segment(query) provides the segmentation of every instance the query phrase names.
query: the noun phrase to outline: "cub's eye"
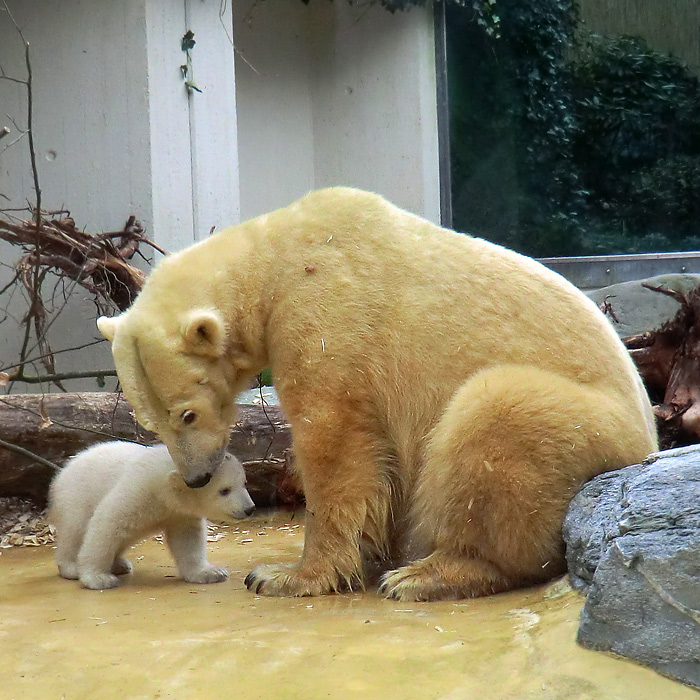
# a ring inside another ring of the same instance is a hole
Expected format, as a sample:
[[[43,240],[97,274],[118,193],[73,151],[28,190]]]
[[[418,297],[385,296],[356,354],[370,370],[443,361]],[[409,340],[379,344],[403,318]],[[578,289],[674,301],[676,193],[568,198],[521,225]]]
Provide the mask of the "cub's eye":
[[[227,487],[225,488],[224,488],[219,491],[219,495],[224,497],[230,494],[231,490],[231,488]]]
[[[191,425],[197,418],[197,414],[193,411],[189,409],[183,411],[180,417],[183,424],[187,425]]]

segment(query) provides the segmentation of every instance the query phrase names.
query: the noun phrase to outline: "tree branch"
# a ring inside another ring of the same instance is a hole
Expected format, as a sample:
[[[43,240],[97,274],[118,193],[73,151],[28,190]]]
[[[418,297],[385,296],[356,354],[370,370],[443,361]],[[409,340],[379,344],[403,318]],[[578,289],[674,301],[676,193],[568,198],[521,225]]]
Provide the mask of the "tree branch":
[[[36,462],[52,469],[57,473],[60,471],[60,467],[54,463],[26,449],[0,439],[0,447],[21,455],[27,457]]]

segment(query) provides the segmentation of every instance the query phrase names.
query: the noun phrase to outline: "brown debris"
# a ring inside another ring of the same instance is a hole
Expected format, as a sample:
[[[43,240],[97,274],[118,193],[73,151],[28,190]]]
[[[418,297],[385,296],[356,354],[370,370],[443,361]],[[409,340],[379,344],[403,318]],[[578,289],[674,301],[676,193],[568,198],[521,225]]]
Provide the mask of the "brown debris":
[[[23,547],[49,545],[54,543],[54,529],[46,520],[46,511],[31,501],[18,498],[0,498],[0,551],[14,547]]]
[[[623,339],[641,375],[654,406],[662,449],[700,442],[700,287],[685,293],[644,284],[646,288],[672,297],[680,303],[681,307],[675,317],[662,325],[659,329]]]
[[[11,216],[7,213],[0,220],[0,238],[21,247],[25,252],[15,266],[19,277],[33,300],[39,305],[29,310],[29,315],[40,325],[45,314],[41,301],[34,288],[38,278],[32,273],[37,267],[42,270],[40,277],[50,270],[76,282],[99,298],[113,302],[122,311],[129,307],[142,287],[146,274],[128,262],[138,250],[140,243],[145,243],[162,252],[155,244],[143,236],[143,229],[132,215],[121,231],[91,234],[77,228],[74,220],[65,212],[41,212],[39,230],[34,219],[28,220]]]

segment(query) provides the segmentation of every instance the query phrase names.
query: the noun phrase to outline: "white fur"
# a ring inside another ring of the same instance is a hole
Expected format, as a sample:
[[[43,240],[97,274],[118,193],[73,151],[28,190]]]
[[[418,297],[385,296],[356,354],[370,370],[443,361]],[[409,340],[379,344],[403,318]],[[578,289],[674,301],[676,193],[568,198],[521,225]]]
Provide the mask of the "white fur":
[[[186,582],[211,583],[227,580],[228,574],[225,568],[211,565],[206,558],[206,518],[218,521],[247,517],[255,507],[245,487],[245,473],[239,461],[229,454],[207,485],[199,489],[190,489],[185,485],[164,445],[149,447],[126,442],[108,442],[91,447],[72,458],[52,482],[49,494],[49,519],[56,528],[56,560],[60,575],[68,579],[78,579],[89,589],[105,589],[119,585],[118,575],[131,572],[131,563],[121,555],[129,546],[153,533],[164,532],[168,546],[176,561],[180,575]]]

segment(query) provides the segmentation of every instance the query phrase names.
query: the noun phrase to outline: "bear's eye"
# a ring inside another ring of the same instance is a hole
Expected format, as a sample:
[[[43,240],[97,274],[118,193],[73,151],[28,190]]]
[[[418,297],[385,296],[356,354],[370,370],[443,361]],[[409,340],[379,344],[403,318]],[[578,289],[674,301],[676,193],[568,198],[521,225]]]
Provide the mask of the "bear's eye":
[[[189,409],[183,411],[180,417],[182,423],[186,425],[191,425],[197,418],[197,414],[193,411]]]
[[[220,496],[222,496],[224,497],[230,494],[231,490],[231,488],[227,487],[222,489],[219,491]]]

